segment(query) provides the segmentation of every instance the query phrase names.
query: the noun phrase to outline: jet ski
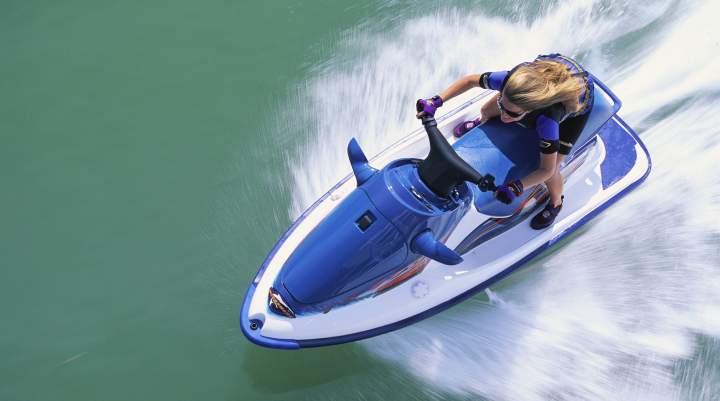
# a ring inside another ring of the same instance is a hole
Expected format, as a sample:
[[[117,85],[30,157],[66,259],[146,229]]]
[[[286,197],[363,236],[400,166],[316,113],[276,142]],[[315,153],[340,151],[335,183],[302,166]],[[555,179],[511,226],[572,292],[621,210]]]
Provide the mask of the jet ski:
[[[451,130],[458,123],[478,117],[480,106],[494,92],[486,90],[470,94],[461,104],[438,118],[424,116],[423,126],[369,161],[354,138],[347,147],[352,173],[339,182],[297,218],[272,249],[247,290],[240,313],[240,329],[252,343],[286,350],[351,342],[393,331],[441,312],[492,285],[574,231],[643,182],[652,168],[649,153],[637,134],[617,115],[622,102],[595,76],[595,102],[583,132],[561,168],[565,183],[563,208],[552,226],[543,230],[532,230],[528,220],[542,209],[549,196],[544,184],[528,189],[510,204],[503,204],[492,197],[495,184],[523,177],[538,167],[537,134],[517,124],[505,124],[495,119],[473,129],[457,140]]]

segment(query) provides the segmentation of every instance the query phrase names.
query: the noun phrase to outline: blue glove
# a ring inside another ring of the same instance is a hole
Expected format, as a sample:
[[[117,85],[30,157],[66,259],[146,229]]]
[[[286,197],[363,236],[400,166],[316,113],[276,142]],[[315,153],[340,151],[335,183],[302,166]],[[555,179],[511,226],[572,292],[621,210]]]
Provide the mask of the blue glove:
[[[436,110],[443,105],[443,101],[438,94],[429,99],[418,99],[416,103],[416,109],[418,113],[417,117],[419,118],[425,115],[434,116]]]
[[[499,188],[495,185],[494,181],[495,177],[489,174],[484,175],[486,176],[481,177],[480,181],[477,183],[478,187],[481,192],[493,191],[493,192],[497,190]]]
[[[506,184],[499,185],[494,193],[494,197],[500,201],[506,204],[512,203],[515,198],[523,193],[523,186],[520,180],[515,180]]]

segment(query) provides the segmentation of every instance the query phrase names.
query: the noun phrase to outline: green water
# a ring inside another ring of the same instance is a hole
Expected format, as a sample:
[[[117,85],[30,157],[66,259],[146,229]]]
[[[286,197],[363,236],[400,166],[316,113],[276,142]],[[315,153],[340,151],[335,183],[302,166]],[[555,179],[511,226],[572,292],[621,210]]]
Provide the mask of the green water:
[[[0,4],[0,163],[3,191],[0,201],[0,301],[3,320],[0,336],[0,400],[99,400],[294,399],[299,394],[317,394],[324,384],[369,369],[371,365],[351,347],[293,355],[256,349],[238,331],[237,317],[243,293],[265,255],[288,222],[289,194],[272,180],[285,169],[281,156],[285,144],[294,141],[267,130],[271,112],[293,84],[300,83],[321,43],[329,43],[332,34],[356,24],[372,10],[334,1],[280,2],[99,1],[13,2]],[[318,368],[277,380],[272,378],[292,366]]]
[[[3,185],[0,204],[0,401],[74,400],[372,400],[478,399],[483,389],[470,385],[452,396],[417,373],[423,367],[401,359],[382,358],[361,343],[292,352],[263,349],[248,342],[238,328],[238,314],[244,293],[270,248],[289,225],[295,186],[288,164],[317,133],[309,129],[278,130],[278,116],[290,116],[322,69],[338,70],[327,62],[338,52],[351,61],[345,42],[355,31],[392,32],[404,19],[434,13],[439,5],[433,2],[277,1],[106,1],[71,0],[63,2],[6,0],[0,3],[0,181]],[[702,395],[705,388],[718,388],[717,338],[703,335],[692,355],[679,361],[675,374],[685,384],[686,399],[718,399]],[[459,1],[454,4],[483,10],[483,14],[516,21],[552,6],[554,2],[515,3]],[[478,369],[477,376],[511,387],[519,383]],[[620,54],[636,48],[640,38],[628,36],[614,51]],[[522,271],[500,284],[511,289],[528,279]],[[463,311],[478,311],[466,303],[453,309],[461,323]],[[569,395],[587,383],[568,380]],[[562,246],[582,248],[582,241],[573,239]],[[656,32],[633,32],[643,40]],[[451,343],[454,335],[448,333],[440,342]],[[406,332],[392,341],[414,338]],[[576,238],[593,235],[583,230]]]

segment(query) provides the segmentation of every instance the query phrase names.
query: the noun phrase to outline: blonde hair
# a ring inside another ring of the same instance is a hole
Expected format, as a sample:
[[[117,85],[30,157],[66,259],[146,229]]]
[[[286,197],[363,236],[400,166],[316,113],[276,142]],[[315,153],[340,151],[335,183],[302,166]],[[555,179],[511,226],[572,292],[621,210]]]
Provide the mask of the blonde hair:
[[[568,113],[576,112],[580,109],[579,98],[586,89],[585,82],[571,73],[565,65],[559,62],[540,60],[517,67],[510,75],[503,89],[503,95],[511,102],[526,111],[530,111],[544,108],[556,103],[562,103]]]

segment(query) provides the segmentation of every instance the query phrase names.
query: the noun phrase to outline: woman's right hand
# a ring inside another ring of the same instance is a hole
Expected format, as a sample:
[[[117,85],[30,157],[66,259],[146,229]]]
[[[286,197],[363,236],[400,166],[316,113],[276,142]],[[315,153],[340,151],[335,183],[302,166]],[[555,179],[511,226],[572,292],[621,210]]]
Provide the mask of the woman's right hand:
[[[499,91],[487,101],[481,108],[481,115],[480,120],[481,124],[486,123],[490,119],[496,117],[500,115],[500,111],[497,104],[497,100],[500,94]]]

